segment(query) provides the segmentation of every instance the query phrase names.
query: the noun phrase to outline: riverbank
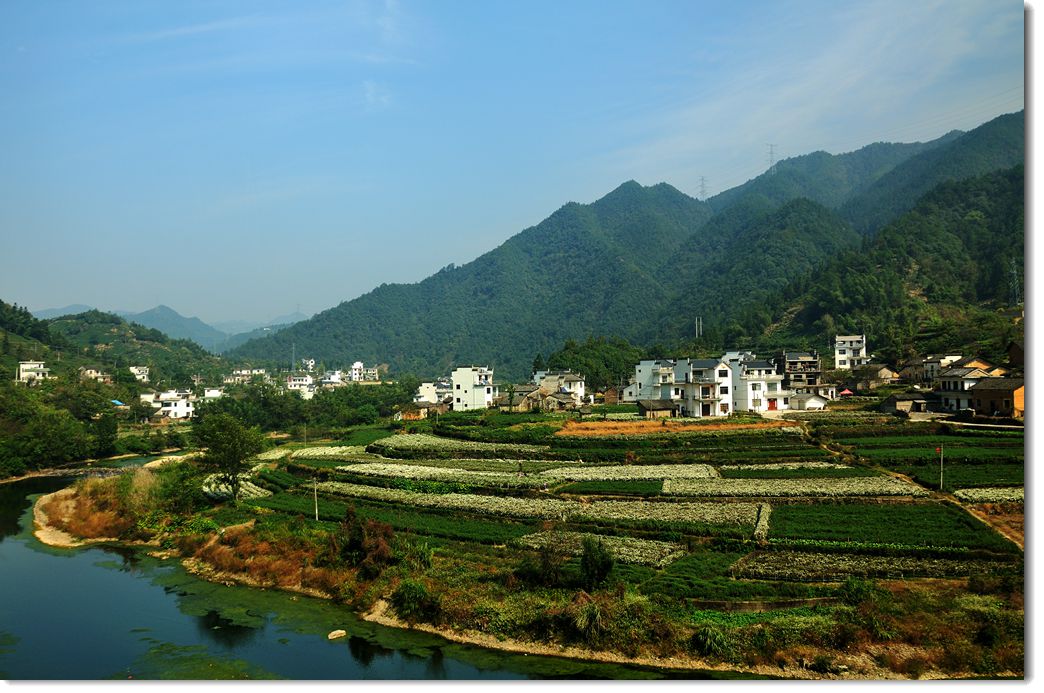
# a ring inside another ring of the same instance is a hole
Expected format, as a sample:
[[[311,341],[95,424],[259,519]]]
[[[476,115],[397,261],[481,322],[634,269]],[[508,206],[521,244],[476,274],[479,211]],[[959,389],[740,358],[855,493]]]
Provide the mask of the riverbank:
[[[679,656],[627,656],[615,651],[597,650],[571,645],[512,639],[483,632],[421,623],[412,625],[397,617],[383,597],[358,616],[365,621],[387,627],[433,634],[451,642],[475,646],[513,654],[554,657],[599,663],[638,666],[682,672],[715,672],[803,680],[907,680],[911,678],[886,667],[889,658],[899,657],[903,660],[929,658],[934,649],[895,642],[874,643],[859,653],[831,652],[831,670],[825,671],[815,663],[825,653],[816,647],[801,645],[788,649],[786,661],[754,665],[714,662],[683,654]],[[116,539],[81,540],[56,527],[75,510],[74,489],[68,488],[39,498],[34,508],[35,534],[45,544],[70,548]],[[276,590],[334,601],[327,592],[298,584],[276,584],[270,581],[261,581],[244,572],[225,572],[198,558],[190,557],[180,561],[187,572],[207,582],[228,585],[236,584],[261,590]],[[918,678],[951,679],[974,675],[923,671]],[[177,558],[182,555],[173,549],[151,554],[164,558]],[[223,529],[244,528],[252,522]]]

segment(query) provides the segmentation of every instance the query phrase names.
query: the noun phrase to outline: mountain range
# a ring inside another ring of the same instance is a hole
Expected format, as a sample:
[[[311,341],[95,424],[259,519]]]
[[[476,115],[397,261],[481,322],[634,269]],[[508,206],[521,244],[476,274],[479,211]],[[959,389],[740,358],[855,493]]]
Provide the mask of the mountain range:
[[[222,353],[252,339],[262,338],[309,317],[299,312],[279,316],[266,322],[235,320],[209,324],[196,317],[186,317],[166,305],[160,305],[142,312],[116,310],[111,312],[127,321],[158,330],[173,339],[188,339],[214,353]],[[81,314],[96,309],[88,305],[76,304],[62,308],[33,311],[34,316],[39,319],[50,319]]]
[[[882,230],[902,220],[903,233],[918,237],[919,225],[904,216],[940,187],[1024,164],[1025,143],[1024,112],[1003,115],[966,133],[955,131],[929,142],[909,144],[876,143],[839,156],[820,152],[781,161],[763,175],[702,202],[664,183],[646,187],[630,180],[592,204],[567,203],[544,221],[461,267],[450,266],[415,284],[385,284],[267,337],[246,342],[227,353],[228,358],[289,363],[291,353],[336,363],[352,360],[389,363],[394,371],[433,377],[460,363],[492,364],[509,377],[525,376],[536,353],[551,353],[566,340],[608,334],[638,344],[683,344],[693,339],[697,318],[717,344],[766,343],[776,334],[803,335],[803,340],[825,350],[831,329],[843,324],[856,331],[860,322],[842,309],[827,320],[787,303],[814,289],[821,269],[870,249]],[[1007,203],[1022,208],[1023,200],[1006,196]],[[980,297],[964,293],[966,302]]]

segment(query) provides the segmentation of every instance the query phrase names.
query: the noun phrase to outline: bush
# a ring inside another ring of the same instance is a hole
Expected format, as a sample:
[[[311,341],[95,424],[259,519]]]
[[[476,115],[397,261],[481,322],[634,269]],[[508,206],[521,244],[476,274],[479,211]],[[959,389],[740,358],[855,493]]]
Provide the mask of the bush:
[[[601,539],[588,536],[583,539],[582,555],[580,560],[581,578],[584,588],[590,591],[605,581],[613,569],[615,561]]]
[[[725,658],[731,650],[731,644],[728,636],[723,629],[713,625],[703,625],[691,636],[690,645],[691,649],[701,655],[706,657]]]
[[[399,584],[391,597],[391,604],[397,615],[411,624],[420,621],[424,621],[436,624],[441,614],[441,601],[436,595],[432,595],[424,584],[416,581],[406,580]]]

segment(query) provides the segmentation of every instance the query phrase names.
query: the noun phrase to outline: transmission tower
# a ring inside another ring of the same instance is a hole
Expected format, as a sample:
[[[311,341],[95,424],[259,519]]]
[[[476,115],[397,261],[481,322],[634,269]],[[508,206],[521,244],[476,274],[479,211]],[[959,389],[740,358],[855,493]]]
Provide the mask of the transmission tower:
[[[768,153],[769,173],[775,174],[775,165],[776,161],[775,156],[775,150],[776,144],[767,144],[768,149]]]
[[[706,180],[704,176],[700,176],[700,193],[699,198],[702,200],[706,200],[707,195]]]

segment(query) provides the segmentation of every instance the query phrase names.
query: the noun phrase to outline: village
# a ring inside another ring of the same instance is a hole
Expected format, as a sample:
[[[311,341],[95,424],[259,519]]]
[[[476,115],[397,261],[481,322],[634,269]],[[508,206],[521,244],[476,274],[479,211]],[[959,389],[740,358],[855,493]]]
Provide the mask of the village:
[[[833,401],[870,394],[883,387],[894,391],[880,405],[883,412],[906,415],[913,419],[958,415],[1022,420],[1025,416],[1024,351],[1021,342],[1008,344],[1008,365],[998,365],[976,355],[948,354],[912,358],[894,366],[875,361],[864,335],[839,335],[834,338],[833,368],[827,368],[817,351],[781,351],[766,358],[747,350],[726,351],[720,358],[674,358],[641,360],[627,384],[598,393],[586,392],[584,375],[570,371],[536,370],[528,383],[497,385],[491,367],[467,366],[454,369],[450,376],[422,383],[415,396],[413,407],[402,412],[402,419],[422,419],[433,413],[495,408],[511,412],[590,411],[589,404],[635,403],[642,418],[680,417],[685,418],[725,417],[739,413],[754,413],[769,416],[789,410],[824,410]]]

